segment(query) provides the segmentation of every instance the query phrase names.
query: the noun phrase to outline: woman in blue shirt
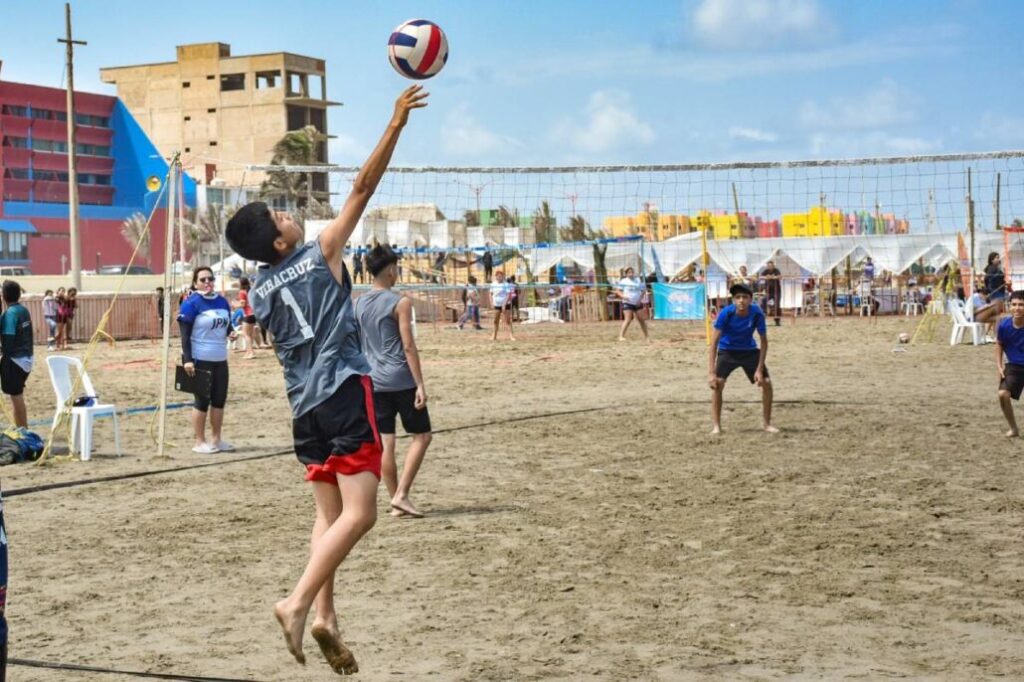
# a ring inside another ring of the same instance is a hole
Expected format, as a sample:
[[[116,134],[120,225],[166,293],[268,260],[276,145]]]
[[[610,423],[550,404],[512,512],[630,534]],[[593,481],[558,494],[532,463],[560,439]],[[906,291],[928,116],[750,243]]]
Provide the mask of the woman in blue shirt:
[[[195,436],[193,452],[204,454],[235,450],[233,446],[221,438],[223,415],[228,389],[228,338],[234,336],[230,323],[231,307],[228,301],[214,290],[215,278],[211,269],[207,267],[198,267],[193,271],[192,284],[194,291],[180,306],[178,320],[181,332],[183,367],[190,376],[198,369],[209,371],[212,376],[210,396],[196,396],[192,419]],[[206,420],[208,411],[210,416],[211,438],[207,441],[205,433]]]

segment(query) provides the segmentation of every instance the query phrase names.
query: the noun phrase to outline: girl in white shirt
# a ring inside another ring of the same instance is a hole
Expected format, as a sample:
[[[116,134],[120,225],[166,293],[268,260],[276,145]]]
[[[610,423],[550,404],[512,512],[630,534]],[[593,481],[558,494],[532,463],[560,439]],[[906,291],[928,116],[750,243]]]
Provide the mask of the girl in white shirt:
[[[626,267],[622,277],[616,285],[616,293],[622,301],[623,316],[624,318],[618,340],[625,341],[625,334],[632,321],[636,319],[643,333],[645,340],[650,340],[646,323],[646,308],[643,303],[646,292],[646,284],[640,279],[635,277],[633,267]]]
[[[501,321],[503,317],[509,329],[509,340],[514,341],[511,316],[512,293],[515,286],[505,280],[505,273],[500,270],[494,273],[495,280],[490,287],[491,302],[494,308],[494,316],[492,340],[496,341]]]

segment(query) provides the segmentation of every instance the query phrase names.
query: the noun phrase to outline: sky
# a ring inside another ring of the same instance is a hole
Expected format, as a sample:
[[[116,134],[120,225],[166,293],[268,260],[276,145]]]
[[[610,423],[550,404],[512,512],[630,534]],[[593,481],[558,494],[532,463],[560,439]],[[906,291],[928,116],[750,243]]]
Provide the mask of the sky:
[[[329,97],[345,104],[330,111],[331,162],[358,165],[373,146],[388,119],[393,99],[408,82],[393,71],[387,59],[386,41],[392,29],[406,19],[422,17],[436,21],[447,34],[451,53],[445,70],[429,82],[431,107],[415,115],[394,158],[397,165],[477,165],[482,166],[679,163],[898,155],[1024,148],[1024,63],[1018,29],[1024,21],[1024,4],[1015,0],[862,0],[855,2],[816,0],[579,0],[500,2],[448,0],[365,3],[303,0],[142,3],[113,0],[77,0],[72,6],[76,36],[90,43],[76,51],[76,89],[114,94],[114,88],[99,81],[100,67],[175,60],[175,45],[211,41],[230,43],[233,54],[287,51],[326,59]],[[0,0],[0,55],[3,79],[56,86],[63,83],[63,2]]]

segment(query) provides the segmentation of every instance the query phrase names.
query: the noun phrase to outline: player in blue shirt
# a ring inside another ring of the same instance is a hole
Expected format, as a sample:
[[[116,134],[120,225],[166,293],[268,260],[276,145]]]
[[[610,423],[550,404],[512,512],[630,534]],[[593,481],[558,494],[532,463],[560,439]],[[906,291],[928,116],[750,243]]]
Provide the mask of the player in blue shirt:
[[[249,300],[262,327],[273,333],[275,351],[284,371],[287,392],[293,415],[292,426],[296,454],[312,484],[316,513],[309,561],[294,590],[273,607],[289,651],[300,664],[305,662],[302,643],[308,612],[316,605],[311,633],[334,671],[342,675],[357,672],[356,660],[340,639],[333,596],[335,571],[361,537],[375,525],[378,486],[381,474],[381,442],[375,421],[370,366],[362,354],[352,302],[352,283],[343,261],[343,251],[387,167],[411,110],[427,106],[422,86],[414,85],[399,95],[389,126],[354,180],[352,190],[338,216],[327,225],[317,239],[304,243],[304,231],[287,212],[271,212],[265,203],[255,202],[242,207],[227,224],[226,239],[241,257],[266,263],[253,282]]]
[[[772,383],[765,362],[768,349],[764,311],[752,303],[752,290],[745,283],[735,283],[730,289],[733,303],[720,311],[715,321],[709,355],[709,384],[713,392],[712,404],[713,436],[721,433],[721,416],[724,388],[728,377],[736,368],[742,368],[750,381],[762,387],[763,431],[776,434],[779,430],[771,424],[771,415],[773,395]],[[760,339],[760,349],[754,339],[755,330]]]
[[[1024,291],[1015,291],[1010,295],[1009,304],[1010,317],[1004,318],[998,325],[996,335],[997,368],[1000,380],[998,389],[999,403],[1010,428],[1006,437],[1017,437],[1019,433],[1013,410],[1011,400],[1019,400],[1024,386]]]

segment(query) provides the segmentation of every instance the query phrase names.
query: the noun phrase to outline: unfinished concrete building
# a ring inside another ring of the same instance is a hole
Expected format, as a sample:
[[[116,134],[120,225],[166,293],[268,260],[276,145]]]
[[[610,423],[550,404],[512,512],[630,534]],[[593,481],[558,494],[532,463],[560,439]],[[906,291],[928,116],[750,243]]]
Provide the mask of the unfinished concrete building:
[[[190,173],[206,190],[206,200],[216,202],[218,194],[227,194],[240,187],[257,187],[265,178],[264,173],[245,171],[245,164],[269,164],[274,146],[285,134],[311,124],[320,134],[314,162],[327,163],[327,108],[340,103],[327,100],[325,60],[283,52],[232,57],[227,43],[205,43],[177,46],[177,60],[173,62],[102,68],[101,80],[116,85],[118,95],[164,156],[180,150]],[[316,199],[328,200],[327,173],[313,173],[311,181]]]

